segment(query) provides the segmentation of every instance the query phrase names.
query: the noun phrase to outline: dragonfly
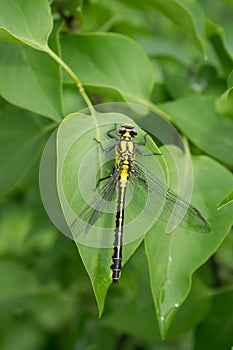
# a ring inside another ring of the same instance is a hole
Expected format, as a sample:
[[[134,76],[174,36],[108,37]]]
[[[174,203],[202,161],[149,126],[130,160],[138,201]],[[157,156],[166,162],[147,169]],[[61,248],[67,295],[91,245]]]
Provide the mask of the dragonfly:
[[[98,181],[96,187],[98,189],[102,181],[108,180],[105,184],[94,197],[91,204],[82,211],[79,216],[87,225],[87,227],[91,227],[106,211],[108,203],[112,200],[115,192],[117,192],[115,223],[113,246],[112,263],[110,267],[111,271],[111,276],[113,284],[117,284],[121,276],[122,264],[122,257],[123,237],[125,208],[126,192],[130,182],[139,194],[139,199],[149,193],[155,201],[161,203],[162,209],[159,218],[167,222],[172,214],[179,221],[179,225],[183,228],[201,233],[207,233],[211,230],[209,224],[198,210],[184,199],[169,188],[157,177],[149,170],[136,160],[136,154],[143,156],[158,156],[163,154],[154,152],[148,153],[143,153],[140,147],[146,146],[148,134],[145,134],[142,143],[134,139],[138,136],[138,132],[134,126],[130,124],[122,124],[117,130],[117,123],[115,127],[108,131],[106,135],[111,139],[115,141],[110,147],[104,148],[102,142],[96,139],[95,140],[99,145],[102,151],[106,153],[115,150],[115,160],[110,173]],[[78,219],[75,219],[71,225],[71,231]],[[152,216],[154,207],[150,208]],[[89,229],[86,228],[87,234]]]

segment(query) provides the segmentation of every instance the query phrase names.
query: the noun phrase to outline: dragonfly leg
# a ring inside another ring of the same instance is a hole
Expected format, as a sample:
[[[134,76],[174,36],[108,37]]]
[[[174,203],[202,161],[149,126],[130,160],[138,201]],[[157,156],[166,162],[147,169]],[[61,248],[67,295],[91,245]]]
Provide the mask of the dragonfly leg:
[[[100,141],[95,138],[93,139],[99,144],[102,151],[106,153],[110,152],[111,151],[115,148],[116,145],[113,145],[107,148],[104,148],[101,141]]]
[[[141,149],[136,148],[136,152],[141,155],[144,156],[149,156],[158,155],[162,155],[162,153],[153,152],[149,153],[145,153],[140,150]]]
[[[118,137],[112,134],[112,132],[117,130],[117,125],[115,122],[115,127],[107,132],[107,136],[110,137],[110,138],[115,140],[117,141],[120,139]]]
[[[96,190],[98,188],[101,182],[111,177],[110,173],[109,175],[98,180],[97,184],[96,185]]]
[[[144,141],[142,142],[135,142],[135,144],[137,144],[139,146],[146,146],[147,142],[147,138],[148,134],[144,134]]]
[[[113,174],[115,170],[115,167],[114,164],[111,170],[110,174],[104,177],[99,179],[96,185],[96,190],[98,188],[101,182],[111,177]]]
[[[136,152],[141,155],[144,156],[162,155],[162,153],[153,152],[146,154],[140,150],[136,147]],[[133,142],[138,146],[146,146],[147,144],[147,138],[148,134],[144,134],[144,141],[142,142]]]

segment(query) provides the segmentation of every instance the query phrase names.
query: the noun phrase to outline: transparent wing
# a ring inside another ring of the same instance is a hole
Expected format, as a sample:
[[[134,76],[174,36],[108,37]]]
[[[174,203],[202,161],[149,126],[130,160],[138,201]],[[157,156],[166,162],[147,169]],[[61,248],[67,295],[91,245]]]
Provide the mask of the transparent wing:
[[[90,201],[90,205],[87,206],[77,217],[72,223],[70,227],[71,232],[74,228],[76,232],[80,231],[80,233],[84,231],[87,233],[90,229],[101,216],[106,213],[109,204],[113,197],[116,187],[118,176],[119,174],[117,170],[115,170],[107,183],[103,186],[99,192],[94,192],[93,197]]]
[[[141,196],[147,196],[150,191],[151,196],[152,194],[153,201],[158,201],[164,207],[159,218],[166,222],[170,221],[186,229],[202,233],[208,233],[210,229],[209,225],[199,211],[185,200],[170,189],[165,186],[158,178],[147,169],[139,163],[135,161],[135,167],[134,165],[135,172],[131,176],[130,180],[134,187],[136,194],[138,193]],[[151,213],[153,209],[149,207]]]

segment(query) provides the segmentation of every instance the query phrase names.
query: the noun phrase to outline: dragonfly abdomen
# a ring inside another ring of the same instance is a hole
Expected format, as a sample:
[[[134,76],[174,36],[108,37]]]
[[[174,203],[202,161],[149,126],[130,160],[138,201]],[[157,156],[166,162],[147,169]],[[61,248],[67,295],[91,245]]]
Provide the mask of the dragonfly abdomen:
[[[112,264],[110,267],[112,271],[112,282],[115,284],[117,284],[119,280],[121,274],[122,264],[122,245],[118,246],[114,246],[114,252],[112,256]]]
[[[115,228],[114,242],[113,247],[114,247],[114,251],[112,257],[112,264],[110,267],[112,271],[112,280],[114,284],[117,284],[121,274],[122,264],[122,249],[123,237],[124,215],[124,211],[125,197],[128,180],[128,174],[126,173],[119,176],[118,183],[118,193],[117,208]]]

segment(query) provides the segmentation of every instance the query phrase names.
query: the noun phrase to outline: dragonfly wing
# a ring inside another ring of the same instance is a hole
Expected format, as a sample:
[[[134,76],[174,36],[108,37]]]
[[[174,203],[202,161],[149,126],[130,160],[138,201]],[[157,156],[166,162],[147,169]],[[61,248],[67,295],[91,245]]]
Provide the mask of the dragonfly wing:
[[[166,221],[172,216],[175,226],[177,222],[183,228],[202,233],[208,233],[210,230],[209,224],[207,222],[198,210],[193,206],[187,202],[181,197],[179,196],[170,189],[167,189],[167,193],[166,198],[165,205],[164,209],[162,213],[162,219]]]
[[[137,162],[135,162],[135,173],[133,177],[138,180],[136,186],[141,188],[140,192],[143,193],[151,194],[154,201],[158,201],[163,207],[163,209],[159,218],[166,222],[169,222],[174,228],[179,225],[184,228],[194,231],[202,233],[208,233],[210,230],[209,224],[207,222],[198,210],[187,202],[187,201],[167,187],[154,175],[147,169]],[[136,182],[134,178],[133,183]]]
[[[99,192],[95,192],[92,199],[88,202],[91,204],[87,206],[77,217],[72,223],[70,227],[71,231],[75,230],[75,232],[83,232],[83,231],[87,233],[90,229],[101,216],[106,213],[107,209],[109,206],[114,194],[116,187],[118,176],[118,172],[115,170],[110,179],[101,189]]]

